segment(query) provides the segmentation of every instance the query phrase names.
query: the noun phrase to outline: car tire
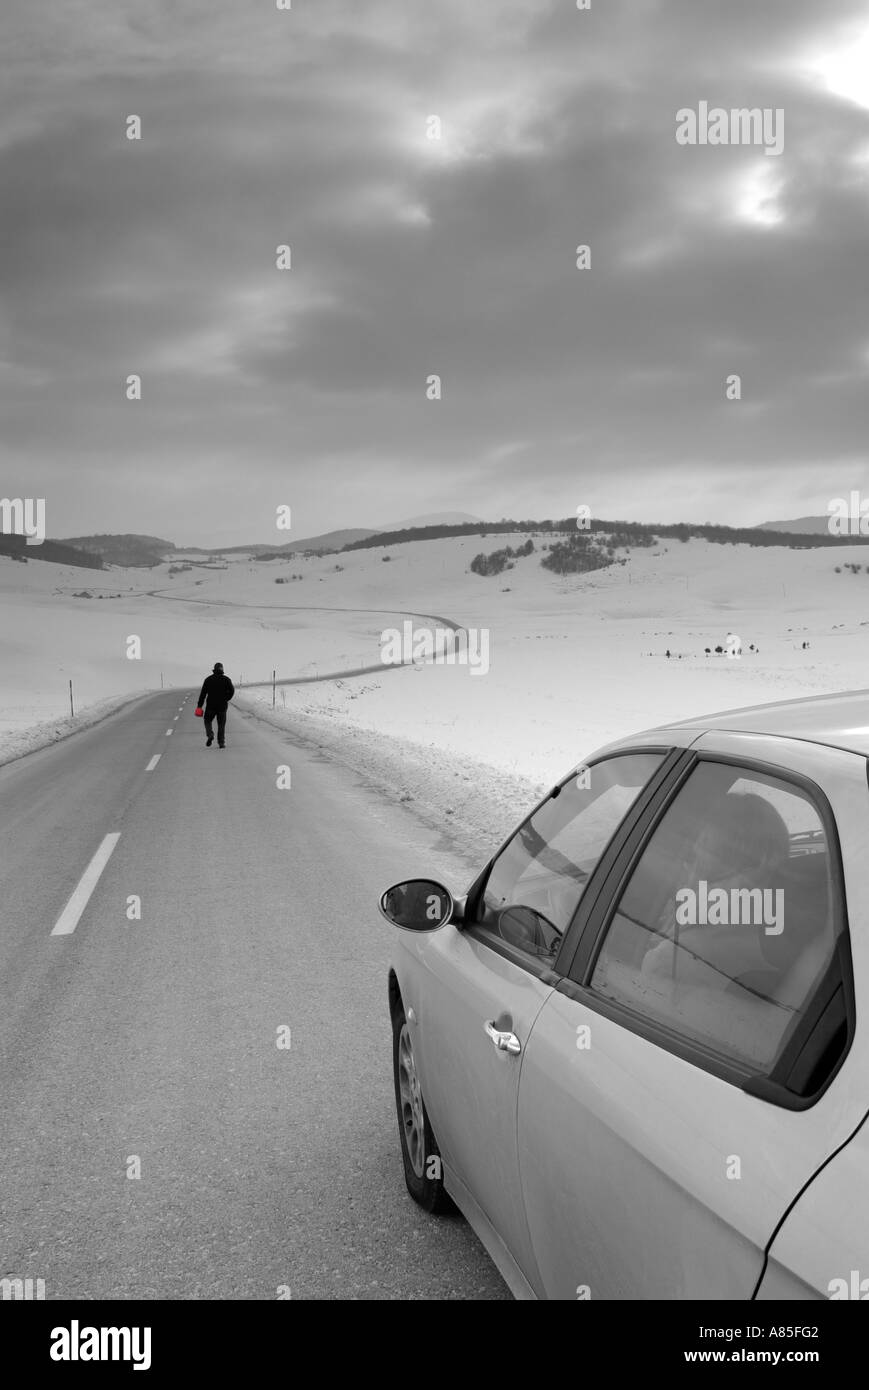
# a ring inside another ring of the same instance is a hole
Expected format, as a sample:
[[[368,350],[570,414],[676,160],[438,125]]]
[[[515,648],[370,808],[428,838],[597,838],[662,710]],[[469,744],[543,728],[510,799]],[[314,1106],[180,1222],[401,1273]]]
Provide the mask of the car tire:
[[[417,1204],[430,1214],[446,1214],[458,1210],[444,1188],[442,1160],[425,1107],[417,1075],[410,1026],[400,1005],[393,1016],[393,1062],[396,1106],[405,1180],[409,1194]]]

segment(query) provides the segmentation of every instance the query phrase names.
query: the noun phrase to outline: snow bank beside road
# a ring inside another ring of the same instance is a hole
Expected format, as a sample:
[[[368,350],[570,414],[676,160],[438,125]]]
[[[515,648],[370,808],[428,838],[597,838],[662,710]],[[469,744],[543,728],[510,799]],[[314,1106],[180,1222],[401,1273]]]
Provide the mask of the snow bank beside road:
[[[380,732],[349,725],[339,719],[272,707],[240,691],[232,704],[239,712],[265,721],[281,729],[308,748],[321,749],[327,756],[337,759],[394,802],[405,804],[427,825],[459,843],[462,851],[481,867],[517,823],[543,795],[547,786],[517,774],[507,773],[466,756]]]
[[[0,731],[0,766],[55,743],[98,723],[130,704],[154,692],[145,690],[132,694],[125,694],[104,699],[84,708],[75,716],[35,724],[19,730]]]

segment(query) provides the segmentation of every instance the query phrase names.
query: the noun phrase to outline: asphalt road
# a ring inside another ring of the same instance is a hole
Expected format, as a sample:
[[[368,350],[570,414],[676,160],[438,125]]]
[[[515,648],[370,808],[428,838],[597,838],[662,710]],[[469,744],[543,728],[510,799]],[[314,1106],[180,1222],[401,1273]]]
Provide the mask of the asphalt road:
[[[425,1217],[404,1193],[393,1099],[386,980],[390,929],[375,909],[381,888],[411,873],[433,870],[460,887],[470,868],[401,806],[388,804],[350,771],[296,745],[280,731],[230,709],[226,751],[206,748],[192,693],[166,691],[139,702],[90,730],[0,769],[0,1277],[44,1279],[46,1298],[276,1298],[283,1287],[294,1298],[509,1298],[508,1291],[463,1219]],[[85,905],[88,866],[98,854],[109,856]],[[291,789],[277,788],[280,766],[290,767]]]

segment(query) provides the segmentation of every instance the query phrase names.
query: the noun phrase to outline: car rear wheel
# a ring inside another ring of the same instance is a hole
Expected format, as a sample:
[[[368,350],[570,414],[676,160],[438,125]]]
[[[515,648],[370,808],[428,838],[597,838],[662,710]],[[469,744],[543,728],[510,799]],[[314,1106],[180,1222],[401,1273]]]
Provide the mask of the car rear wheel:
[[[432,1214],[443,1214],[457,1210],[444,1188],[441,1158],[425,1107],[416,1068],[411,1031],[403,1009],[399,1007],[393,1019],[393,1057],[396,1104],[405,1180],[410,1195],[423,1209]]]

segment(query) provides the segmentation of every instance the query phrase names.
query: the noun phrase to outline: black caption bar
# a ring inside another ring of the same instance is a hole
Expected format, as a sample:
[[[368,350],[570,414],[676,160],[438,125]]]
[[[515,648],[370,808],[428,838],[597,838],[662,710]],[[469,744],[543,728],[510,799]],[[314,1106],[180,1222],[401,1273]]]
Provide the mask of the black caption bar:
[[[476,1362],[489,1369],[516,1354],[517,1314],[505,1321],[496,1308],[486,1314],[479,1304],[435,1308],[424,1303],[396,1318],[394,1302],[297,1302],[1,1302],[0,1309],[4,1359],[24,1372],[53,1376],[123,1374],[160,1382],[188,1370],[225,1376],[233,1368],[296,1367],[303,1349],[315,1356],[319,1345],[323,1365],[336,1370],[346,1356],[355,1381],[368,1361],[383,1368],[385,1357],[402,1357],[400,1343],[407,1336],[424,1355],[429,1380],[441,1367],[450,1376]],[[562,1308],[555,1322],[531,1308],[519,1315],[535,1335],[556,1336],[563,1352],[576,1358],[577,1370],[590,1375],[595,1360],[613,1371],[669,1372],[676,1368],[699,1377],[714,1368],[763,1367],[772,1372],[795,1367],[828,1375],[845,1369],[864,1348],[867,1323],[862,1309],[824,1301],[773,1303],[621,1303],[588,1301]],[[437,1336],[433,1335],[432,1318],[438,1318]]]

